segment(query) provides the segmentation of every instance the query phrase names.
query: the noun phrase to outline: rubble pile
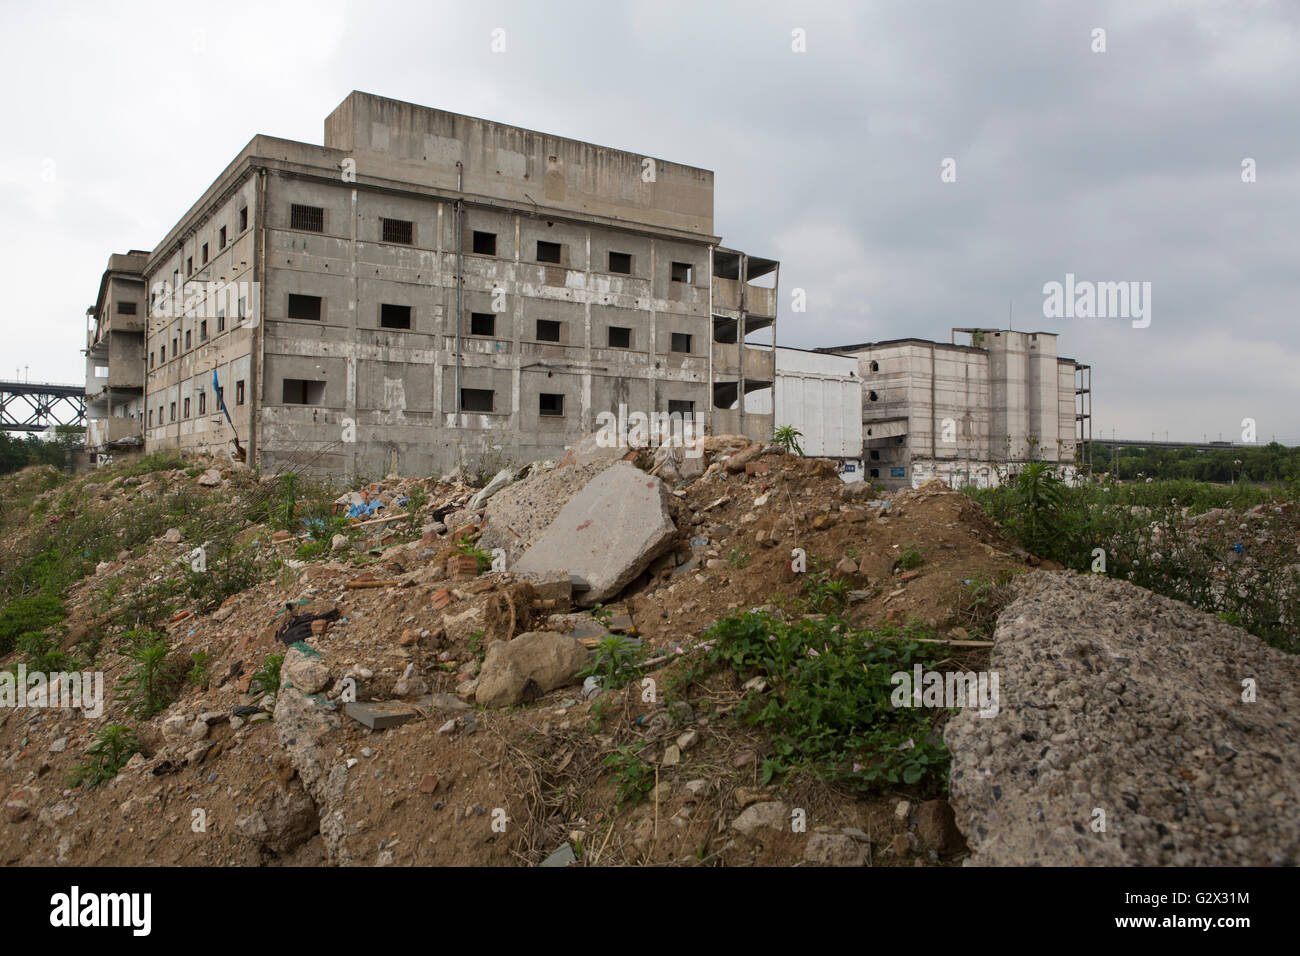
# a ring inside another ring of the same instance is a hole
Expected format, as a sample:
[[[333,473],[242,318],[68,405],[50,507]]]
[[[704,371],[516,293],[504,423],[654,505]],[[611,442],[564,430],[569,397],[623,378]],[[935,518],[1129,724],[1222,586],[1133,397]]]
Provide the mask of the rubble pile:
[[[135,666],[114,605],[175,573],[208,539],[183,522],[102,564],[67,591],[66,651],[96,645],[106,691],[102,714],[68,709],[0,709],[0,861],[99,864],[472,864],[565,863],[564,847],[602,831],[607,861],[913,865],[963,854],[974,821],[943,802],[795,795],[760,777],[765,740],[722,720],[755,685],[731,689],[707,709],[662,695],[674,663],[696,652],[704,629],[730,612],[801,595],[808,575],[844,584],[854,626],[916,621],[958,646],[976,645],[955,609],[972,582],[997,580],[1043,563],[1006,540],[973,501],[935,480],[894,495],[841,479],[837,465],[736,436],[710,436],[699,449],[609,449],[592,436],[559,459],[502,469],[479,487],[457,471],[437,478],[389,477],[328,497],[323,513],[287,504],[292,531],[271,529],[264,506],[284,485],[228,462],[82,481],[76,506],[119,516],[167,494],[226,504],[238,542],[273,572],[210,607],[196,602],[149,624],[164,635],[174,662],[202,661],[206,680],[183,682],[159,713],[137,720],[114,698]],[[95,787],[68,781],[106,727],[130,725],[143,746],[113,778]],[[646,801],[624,810],[606,761],[628,755],[609,722],[634,732],[636,759],[653,772]],[[633,648],[642,682],[607,690],[593,665],[606,647]],[[32,513],[61,522],[65,488],[33,493]],[[794,810],[812,813],[806,834],[788,826]],[[194,810],[202,810],[206,839],[194,839]]]

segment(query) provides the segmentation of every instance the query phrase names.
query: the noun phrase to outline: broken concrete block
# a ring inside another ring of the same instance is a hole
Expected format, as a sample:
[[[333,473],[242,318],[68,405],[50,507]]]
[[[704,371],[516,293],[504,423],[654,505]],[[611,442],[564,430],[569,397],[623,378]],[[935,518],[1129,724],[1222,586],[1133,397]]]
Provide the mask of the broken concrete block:
[[[614,597],[668,547],[676,530],[668,511],[663,483],[628,463],[617,463],[596,476],[568,502],[537,541],[527,550],[514,567],[522,572],[562,569],[585,580],[590,589],[575,597],[578,603],[587,606]]]
[[[419,712],[411,705],[395,702],[358,701],[345,703],[344,713],[372,730],[381,730],[400,725],[417,716]]]
[[[296,644],[286,650],[281,667],[282,683],[287,682],[304,694],[315,694],[321,691],[331,683],[331,675],[329,669],[321,660],[319,654],[303,652]]]
[[[466,506],[468,510],[473,511],[486,504],[491,497],[509,485],[512,481],[515,472],[513,468],[505,468],[500,471],[488,482],[486,486],[474,495]]]
[[[477,702],[489,706],[511,706],[523,700],[526,686],[530,680],[544,693],[572,682],[587,663],[588,651],[582,644],[570,637],[552,632],[527,632],[508,642],[498,641],[489,646],[479,677],[475,694]]]

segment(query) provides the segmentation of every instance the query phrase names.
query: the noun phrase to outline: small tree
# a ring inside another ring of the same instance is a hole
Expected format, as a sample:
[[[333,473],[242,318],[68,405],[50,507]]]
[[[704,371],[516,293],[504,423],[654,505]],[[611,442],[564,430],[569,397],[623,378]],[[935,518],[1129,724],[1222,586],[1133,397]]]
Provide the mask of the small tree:
[[[804,452],[798,440],[803,437],[801,432],[791,425],[784,425],[776,428],[774,432],[773,441],[784,447],[787,452],[803,456]]]

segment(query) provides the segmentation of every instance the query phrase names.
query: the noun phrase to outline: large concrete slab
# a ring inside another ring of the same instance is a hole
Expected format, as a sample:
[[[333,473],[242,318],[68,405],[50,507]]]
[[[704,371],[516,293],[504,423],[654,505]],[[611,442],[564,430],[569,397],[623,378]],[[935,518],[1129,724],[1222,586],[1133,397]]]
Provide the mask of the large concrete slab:
[[[537,472],[502,489],[488,501],[486,513],[486,528],[479,541],[480,546],[490,549],[505,548],[508,569],[514,570],[517,561],[555,519],[566,504],[595,476],[613,465],[614,461],[602,460]]]
[[[519,571],[563,570],[583,578],[591,588],[574,599],[586,606],[613,598],[667,548],[676,530],[668,511],[666,490],[660,479],[650,476],[630,463],[618,462],[591,479],[565,506],[514,566]]]

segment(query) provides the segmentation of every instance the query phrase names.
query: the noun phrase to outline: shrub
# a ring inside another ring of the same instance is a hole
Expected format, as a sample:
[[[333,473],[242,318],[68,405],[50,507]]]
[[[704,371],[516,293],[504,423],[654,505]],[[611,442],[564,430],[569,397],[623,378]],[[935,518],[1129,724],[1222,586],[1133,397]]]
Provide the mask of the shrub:
[[[166,708],[172,699],[167,686],[173,682],[166,671],[165,662],[170,649],[162,635],[145,631],[128,632],[127,638],[131,645],[128,656],[136,662],[135,668],[120,681],[119,691],[115,699],[126,702],[125,713],[146,721]]]
[[[610,634],[601,640],[597,646],[591,663],[578,676],[584,679],[589,676],[599,677],[603,689],[615,690],[624,686],[630,681],[639,676],[640,672],[636,665],[640,655],[640,650],[621,635]]]
[[[86,760],[74,770],[69,781],[70,786],[78,786],[82,781],[94,786],[113,779],[135,753],[147,754],[146,748],[130,728],[121,724],[112,724],[99,731],[93,744],[86,750]]]
[[[250,686],[256,686],[258,692],[264,694],[277,694],[280,687],[281,681],[281,666],[283,662],[283,655],[273,654],[267,657],[262,666],[254,674],[250,682]]]
[[[63,601],[58,596],[47,594],[15,597],[0,612],[0,655],[7,654],[13,650],[20,637],[31,632],[39,632],[64,620],[65,612]]]

